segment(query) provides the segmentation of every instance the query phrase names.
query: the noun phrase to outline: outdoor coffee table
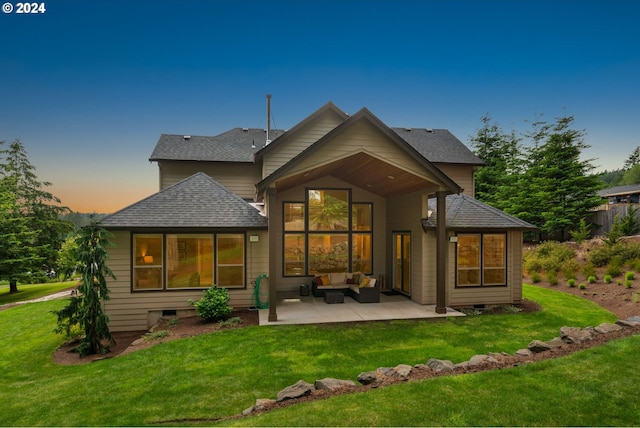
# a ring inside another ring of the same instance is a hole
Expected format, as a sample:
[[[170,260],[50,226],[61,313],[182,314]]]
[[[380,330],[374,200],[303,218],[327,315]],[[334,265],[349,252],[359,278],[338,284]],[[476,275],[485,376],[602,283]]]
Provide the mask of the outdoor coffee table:
[[[337,303],[344,303],[344,295],[342,291],[325,291],[324,299],[326,303],[330,304]]]

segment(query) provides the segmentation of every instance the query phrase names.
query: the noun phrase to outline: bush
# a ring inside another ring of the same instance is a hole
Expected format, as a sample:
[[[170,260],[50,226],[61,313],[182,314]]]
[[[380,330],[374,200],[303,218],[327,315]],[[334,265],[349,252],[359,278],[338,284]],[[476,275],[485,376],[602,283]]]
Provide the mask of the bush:
[[[579,244],[590,238],[591,232],[591,227],[586,222],[584,218],[579,221],[580,223],[576,229],[569,232],[572,238],[575,242]]]
[[[597,277],[597,274],[595,266],[592,264],[588,263],[583,267],[582,272],[586,277],[592,276]]]
[[[606,246],[601,246],[594,249],[589,253],[589,263],[595,267],[604,267],[610,262],[611,258],[611,251],[610,247]]]
[[[632,284],[633,284],[632,280],[627,279],[624,283],[625,287],[629,289],[632,288]]]
[[[625,279],[628,280],[632,280],[636,277],[635,276],[634,272],[627,272],[625,275]]]
[[[594,276],[589,276],[587,280],[588,283],[591,284],[595,283],[596,281],[596,277]]]
[[[548,241],[541,244],[534,250],[529,250],[524,253],[524,267],[528,273],[546,271],[547,273],[552,271],[557,273],[561,267],[567,260],[574,259],[576,255],[574,250],[563,244],[553,241]]]
[[[195,302],[190,299],[189,303],[195,306],[197,315],[209,322],[224,320],[231,312],[233,308],[228,305],[229,300],[230,298],[226,289],[219,288],[214,284],[213,286],[203,292],[203,296],[199,301]]]
[[[567,281],[568,287],[572,288],[575,287],[576,279],[572,278]]]
[[[612,282],[612,276],[608,274],[606,275],[604,275],[604,279],[603,279],[606,284],[607,282],[607,284]]]
[[[580,283],[579,288],[580,290],[584,290],[586,289],[586,285],[584,283]]]
[[[532,282],[534,283],[538,283],[542,280],[541,275],[539,272],[532,272],[530,276]]]
[[[562,274],[565,279],[573,279],[577,278],[577,273],[580,269],[580,266],[577,260],[573,259],[569,259],[562,264],[561,269]]]
[[[616,277],[621,275],[622,273],[622,264],[615,260],[613,260],[609,265],[604,273],[609,275],[612,277]]]
[[[558,285],[558,275],[556,271],[551,270],[546,273],[546,276],[547,280],[550,284],[551,285]]]
[[[628,265],[630,269],[635,271],[636,272],[640,272],[640,259],[634,259],[629,262]]]

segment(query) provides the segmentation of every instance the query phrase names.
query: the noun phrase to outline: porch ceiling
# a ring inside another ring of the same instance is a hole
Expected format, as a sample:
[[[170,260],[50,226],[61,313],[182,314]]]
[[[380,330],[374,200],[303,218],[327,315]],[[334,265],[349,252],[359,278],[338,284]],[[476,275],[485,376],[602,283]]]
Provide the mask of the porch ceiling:
[[[331,176],[386,198],[391,196],[409,193],[432,186],[436,187],[433,183],[365,153],[358,153],[342,159],[277,181],[276,186],[278,191],[283,191],[301,185],[318,178],[326,176]]]

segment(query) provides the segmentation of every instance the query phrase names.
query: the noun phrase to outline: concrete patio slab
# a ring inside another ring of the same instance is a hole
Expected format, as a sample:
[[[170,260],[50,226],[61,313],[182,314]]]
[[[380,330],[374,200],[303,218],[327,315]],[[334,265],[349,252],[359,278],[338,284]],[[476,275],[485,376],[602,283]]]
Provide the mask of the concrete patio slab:
[[[385,320],[414,319],[441,318],[460,316],[466,316],[461,312],[448,308],[446,314],[439,314],[435,312],[435,305],[421,305],[402,295],[395,295],[389,296],[381,294],[379,303],[360,303],[350,297],[345,296],[344,303],[327,304],[324,299],[310,296],[280,299],[277,304],[277,310],[278,322],[268,322],[268,309],[259,310],[260,325],[314,324]]]

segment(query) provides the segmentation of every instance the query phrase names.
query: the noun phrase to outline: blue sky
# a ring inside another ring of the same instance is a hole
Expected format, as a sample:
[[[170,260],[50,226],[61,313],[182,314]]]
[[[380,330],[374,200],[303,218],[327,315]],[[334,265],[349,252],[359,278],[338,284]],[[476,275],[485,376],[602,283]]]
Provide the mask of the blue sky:
[[[90,0],[47,0],[45,14],[0,14],[0,140],[21,139],[40,179],[54,183],[50,190],[75,211],[111,212],[158,191],[158,166],[147,161],[161,133],[215,135],[234,127],[266,127],[265,94],[272,94],[273,126],[288,129],[330,100],[350,114],[365,106],[390,126],[447,128],[466,144],[481,125],[480,118],[487,113],[506,130],[527,131],[537,115],[551,122],[558,116],[575,115],[574,128],[587,130],[585,142],[592,146],[585,154],[601,169],[617,169],[640,142],[640,2],[628,1],[402,1],[309,0],[303,1]]]

